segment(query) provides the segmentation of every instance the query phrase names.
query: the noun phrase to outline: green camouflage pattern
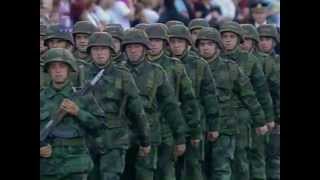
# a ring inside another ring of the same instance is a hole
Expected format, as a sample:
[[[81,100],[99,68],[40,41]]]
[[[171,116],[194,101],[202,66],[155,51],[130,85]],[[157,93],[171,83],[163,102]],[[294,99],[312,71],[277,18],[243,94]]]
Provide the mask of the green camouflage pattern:
[[[149,44],[150,43],[147,34],[143,31],[145,30],[135,29],[137,28],[132,28],[130,29],[129,29],[124,32],[124,36],[123,40],[121,44],[121,49],[124,50],[126,45],[131,44],[141,44],[147,48],[148,49],[150,49]]]
[[[174,25],[184,25],[184,23],[180,21],[174,20],[169,20],[171,21],[167,21],[165,25],[169,28]]]
[[[105,32],[95,32],[89,37],[89,41],[87,49],[87,52],[90,53],[91,48],[95,46],[97,46],[108,47],[114,55],[115,52],[114,47],[112,41],[112,37],[109,33]]]
[[[197,18],[193,19],[189,22],[188,27],[190,31],[192,31],[196,29],[201,29],[205,27],[210,27],[209,23],[208,22],[208,21],[203,18]]]
[[[98,32],[98,30],[93,24],[88,21],[79,21],[75,23],[73,29],[73,35],[78,34],[86,34],[90,35],[95,32]]]
[[[149,39],[161,39],[167,42],[168,42],[168,34],[166,30],[163,26],[160,25],[160,23],[158,24],[152,24],[147,26],[145,30],[146,34],[147,34]]]
[[[234,21],[226,21],[221,24],[219,29],[220,33],[227,32],[232,32],[238,35],[239,39],[240,39],[240,43],[244,42],[243,41],[243,32],[241,27],[240,24]]]
[[[47,31],[47,35],[44,40],[45,45],[47,45],[48,41],[52,39],[59,39],[67,41],[69,44],[74,45],[74,42],[72,34],[69,30],[65,28],[60,25],[52,25],[48,27]]]
[[[257,28],[258,33],[259,31],[259,36],[262,37],[269,37],[273,38],[278,44],[280,42],[279,35],[277,30],[275,26],[270,24],[265,24],[267,25],[262,25]]]
[[[251,24],[242,24],[240,25],[243,31],[243,37],[246,38],[253,39],[257,44],[260,41],[259,36],[259,34],[256,27]]]
[[[124,30],[120,24],[109,24],[105,26],[103,31],[106,32],[107,32],[112,35],[113,38],[116,38],[120,40],[120,43],[123,39],[124,34]]]
[[[40,36],[46,36],[47,34],[47,26],[43,24],[40,24]]]
[[[209,27],[210,28],[205,28],[201,29],[195,42],[196,47],[197,47],[200,40],[211,40],[215,42],[219,47],[221,49],[223,49],[223,45],[219,31],[213,28]]]
[[[66,115],[51,134],[47,141],[52,147],[53,152],[51,158],[40,158],[40,176],[49,177],[54,175],[58,179],[82,173],[87,174],[92,169],[93,165],[92,159],[90,157],[85,142],[85,136],[101,126],[99,122],[94,115],[94,105],[92,105],[92,99],[88,96],[84,96],[79,98],[75,101],[80,110],[78,117]],[[42,89],[40,92],[40,128],[43,128],[45,124],[47,124],[53,114],[61,103],[63,99],[70,98],[71,94],[74,93],[74,89],[68,81],[60,91],[56,91],[51,84],[47,87]]]
[[[47,51],[42,58],[44,59],[44,62],[43,66],[44,72],[47,72],[48,70],[48,65],[53,62],[63,62],[67,64],[68,64],[71,69],[71,71],[76,72],[77,70],[76,64],[75,63],[75,59],[71,52],[65,49],[61,48],[52,48]]]
[[[188,45],[192,45],[192,42],[191,35],[187,27],[183,25],[173,25],[168,28],[168,37],[171,38],[178,38],[188,40],[186,41],[190,44]]]

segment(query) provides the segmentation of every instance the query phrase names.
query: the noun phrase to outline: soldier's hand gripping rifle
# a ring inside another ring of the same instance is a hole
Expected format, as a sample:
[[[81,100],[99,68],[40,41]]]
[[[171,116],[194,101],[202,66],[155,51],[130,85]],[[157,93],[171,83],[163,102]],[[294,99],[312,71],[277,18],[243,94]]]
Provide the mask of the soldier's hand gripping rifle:
[[[57,110],[59,111],[55,113],[53,117],[40,131],[40,147],[44,146],[46,145],[45,140],[46,140],[48,136],[57,125],[63,118],[66,114],[66,111]],[[83,96],[93,89],[93,88],[96,84],[101,78],[104,72],[104,68],[97,73],[97,74],[92,80],[85,84],[85,85],[83,88],[76,92],[71,95],[70,100],[74,100],[77,97]]]

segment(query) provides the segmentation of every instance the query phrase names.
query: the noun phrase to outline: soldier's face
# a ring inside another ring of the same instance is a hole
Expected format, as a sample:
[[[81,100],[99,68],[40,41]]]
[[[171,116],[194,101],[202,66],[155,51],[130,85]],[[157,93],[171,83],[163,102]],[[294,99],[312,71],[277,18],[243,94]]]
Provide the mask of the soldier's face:
[[[125,46],[125,51],[128,57],[128,60],[133,63],[136,63],[140,61],[144,55],[144,49],[145,47],[143,45],[139,44],[129,44]]]
[[[269,37],[260,37],[259,48],[262,52],[267,53],[273,52],[272,51],[274,46],[273,39]]]
[[[89,39],[89,35],[87,34],[76,34],[75,37],[76,48],[82,52],[85,52],[88,45]]]
[[[265,12],[253,12],[252,14],[253,18],[256,23],[261,24],[265,22],[267,18],[267,13]]]
[[[120,50],[121,44],[120,40],[116,38],[112,38],[114,47],[116,52],[118,53]]]
[[[201,29],[195,29],[191,31],[191,34],[193,42],[195,42]]]
[[[150,44],[151,50],[149,51],[151,55],[156,55],[160,54],[164,46],[164,41],[161,39],[150,39]]]
[[[246,38],[245,38],[243,43],[240,44],[241,49],[247,52],[251,51],[251,49],[252,49],[254,45],[254,41],[252,39]]]
[[[54,84],[61,84],[65,83],[68,78],[69,70],[69,66],[66,64],[62,62],[52,62],[54,63],[50,63],[49,67],[48,72]]]
[[[223,44],[226,51],[230,51],[236,48],[238,42],[238,38],[237,34],[236,34],[232,32],[223,32],[221,37],[222,39]]]
[[[93,60],[96,64],[101,65],[107,64],[107,63],[110,59],[111,55],[110,50],[108,47],[96,46],[97,47],[92,47],[90,51],[91,55],[91,56]]]
[[[44,36],[40,36],[40,53],[44,52],[47,48],[44,44]]]
[[[208,59],[214,56],[217,52],[218,48],[215,42],[211,40],[200,40],[198,44],[199,52],[200,54],[203,58]]]
[[[48,45],[49,49],[54,48],[62,48],[66,49],[68,48],[68,44],[65,40],[57,39],[52,39],[48,41]]]
[[[173,55],[177,56],[182,55],[186,48],[187,48],[187,44],[188,45],[186,40],[185,39],[177,38],[170,38],[169,43],[170,48],[173,54]]]

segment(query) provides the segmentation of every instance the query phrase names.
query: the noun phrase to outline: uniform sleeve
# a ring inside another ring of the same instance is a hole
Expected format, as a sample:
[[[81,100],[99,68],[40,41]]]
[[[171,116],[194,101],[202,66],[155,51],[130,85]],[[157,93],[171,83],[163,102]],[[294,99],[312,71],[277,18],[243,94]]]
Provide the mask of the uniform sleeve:
[[[161,112],[163,116],[167,121],[173,133],[173,135],[175,139],[176,144],[184,144],[185,142],[185,138],[186,124],[184,120],[178,103],[177,98],[174,93],[174,89],[173,88],[170,84],[168,80],[167,75],[165,71],[159,68],[159,71],[157,71],[157,76],[160,83],[156,96]]]
[[[180,79],[180,82],[177,82],[180,89],[179,94],[178,94],[181,105],[182,106],[180,106],[187,124],[190,130],[191,137],[194,139],[199,139],[201,136],[202,128],[201,130],[200,117],[200,112],[199,105],[195,96],[195,94],[192,86],[192,82],[190,78],[188,76],[184,66],[182,64],[177,67],[180,68],[181,73],[176,75],[181,77],[176,79]]]
[[[143,105],[139,95],[139,91],[132,76],[128,72],[124,72],[123,74],[124,84],[123,82],[124,93],[127,98],[127,112],[129,119],[133,122],[131,123],[136,124],[138,136],[142,146],[148,146],[150,143],[149,135],[150,129],[150,125],[146,118],[146,117]]]
[[[270,92],[272,98],[274,109],[275,116],[276,116],[275,120],[277,123],[281,123],[279,122],[280,116],[280,72],[275,62],[271,61],[272,63],[270,74],[268,76],[267,81],[269,86]]]
[[[264,74],[262,67],[258,63],[258,59],[252,56],[248,56],[254,61],[254,63],[251,75],[250,76],[251,83],[253,87],[255,92],[256,92],[256,96],[258,100],[262,107],[265,114],[265,121],[267,122],[271,120],[274,120],[274,116],[272,100],[267,84],[265,75]]]
[[[264,112],[259,102],[258,101],[253,88],[251,84],[250,80],[247,76],[242,70],[239,66],[233,65],[236,67],[232,67],[239,73],[234,81],[235,87],[235,92],[239,97],[239,98],[251,114],[253,120],[253,124],[254,128],[263,126],[265,123],[265,117]]]
[[[201,103],[204,108],[206,117],[207,125],[209,131],[219,131],[220,128],[219,107],[217,96],[216,84],[209,66],[208,64],[205,64],[202,81],[201,82],[200,93]]]

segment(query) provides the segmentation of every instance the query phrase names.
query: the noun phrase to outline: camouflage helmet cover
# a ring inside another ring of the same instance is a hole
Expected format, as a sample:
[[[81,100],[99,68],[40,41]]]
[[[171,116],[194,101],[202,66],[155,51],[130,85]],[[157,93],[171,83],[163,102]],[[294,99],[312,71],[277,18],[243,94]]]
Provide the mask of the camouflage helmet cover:
[[[206,27],[210,27],[209,22],[202,18],[194,18],[196,19],[192,19],[189,24],[188,26],[191,32],[192,31],[196,29],[200,29]]]
[[[277,30],[275,26],[270,24],[264,24],[266,25],[262,25],[257,28],[260,37],[269,37],[273,38],[278,44],[280,41],[279,36]]]
[[[166,25],[159,23],[153,23],[155,24],[151,24],[146,27],[145,31],[149,38],[150,39],[160,39],[164,40],[168,42],[168,35],[167,30],[163,27]]]
[[[98,31],[98,30],[93,24],[88,21],[78,21],[74,26],[73,31],[73,35],[78,34],[86,34],[91,35],[93,33]]]
[[[221,50],[222,48],[223,50],[223,45],[221,40],[221,36],[219,32],[219,31],[214,28],[209,27],[205,27],[201,29],[196,40],[196,46],[198,46],[199,41],[202,40],[211,40],[215,42]]]
[[[47,31],[47,35],[45,39],[45,45],[47,45],[48,41],[52,39],[61,39],[66,41],[72,45],[74,45],[73,37],[72,34],[69,29],[66,28],[60,25],[52,25],[48,27]]]
[[[191,34],[186,26],[182,25],[173,25],[169,27],[168,32],[168,37],[171,38],[179,38],[187,40],[187,42],[190,44],[188,45],[192,45],[192,43]]]
[[[112,37],[119,39],[121,42],[123,39],[124,31],[123,27],[119,24],[109,24],[107,25],[106,25],[103,31],[106,32],[107,32],[112,35]]]
[[[48,72],[48,70],[50,63],[55,62],[63,62],[67,64],[71,69],[71,71],[76,72],[77,70],[77,68],[75,62],[76,61],[74,57],[70,51],[66,49],[62,48],[51,48],[44,54],[43,58],[44,62],[43,69],[44,72]]]
[[[87,53],[90,53],[91,48],[97,46],[108,47],[113,52],[111,53],[115,53],[114,46],[113,47],[112,37],[109,33],[105,32],[95,32],[89,37],[89,41],[87,49]]]
[[[184,23],[180,21],[174,20],[169,20],[171,21],[167,21],[166,24],[166,25],[168,28],[174,25],[180,24],[178,25],[184,25]]]
[[[243,31],[243,37],[245,38],[249,38],[255,40],[257,42],[259,42],[259,34],[256,27],[251,24],[242,24],[240,25]]]
[[[144,30],[139,29],[135,28],[131,28],[125,31],[124,32],[124,37],[122,42],[121,45],[122,50],[124,50],[126,45],[131,44],[141,44],[147,48],[148,49],[150,49],[149,44],[150,43],[147,35]]]
[[[47,32],[47,26],[43,24],[40,24],[40,36],[46,36]]]
[[[232,32],[238,35],[239,39],[240,39],[240,43],[244,42],[243,41],[243,32],[241,27],[239,23],[232,21],[227,21],[223,22],[220,26],[220,33],[227,32]]]

